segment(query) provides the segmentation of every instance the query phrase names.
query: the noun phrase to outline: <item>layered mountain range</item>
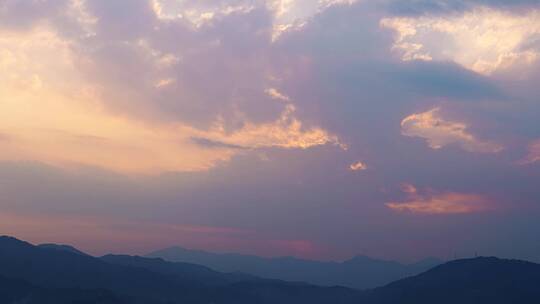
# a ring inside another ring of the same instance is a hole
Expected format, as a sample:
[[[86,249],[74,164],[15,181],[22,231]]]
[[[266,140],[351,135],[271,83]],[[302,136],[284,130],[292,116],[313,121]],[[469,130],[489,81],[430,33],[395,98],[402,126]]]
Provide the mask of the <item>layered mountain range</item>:
[[[514,303],[540,303],[540,265],[523,261],[483,257],[453,261],[439,265],[423,273],[402,279],[378,288],[364,290],[335,286],[319,286],[308,283],[262,278],[254,275],[237,272],[220,272],[204,266],[190,263],[172,262],[157,258],[123,255],[90,256],[70,246],[49,244],[38,246],[10,237],[0,237],[0,303],[53,304],[75,303],[82,304],[172,304],[176,303],[205,304],[241,304],[245,303],[278,304],[326,304],[355,303],[375,304],[408,303],[422,304],[426,303],[487,303],[491,304]]]

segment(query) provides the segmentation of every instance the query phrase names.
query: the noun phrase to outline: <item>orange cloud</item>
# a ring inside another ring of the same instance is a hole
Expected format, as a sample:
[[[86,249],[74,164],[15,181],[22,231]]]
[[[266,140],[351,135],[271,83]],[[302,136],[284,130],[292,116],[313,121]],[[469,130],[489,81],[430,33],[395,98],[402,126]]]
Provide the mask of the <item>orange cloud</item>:
[[[450,144],[457,144],[463,149],[469,152],[492,153],[500,152],[503,148],[500,144],[480,140],[467,131],[468,127],[465,123],[446,120],[440,116],[440,108],[435,108],[425,112],[413,114],[403,119],[401,123],[401,131],[404,136],[425,138],[430,148],[435,149],[439,149]]]
[[[397,212],[406,212],[424,214],[463,214],[479,212],[489,209],[488,200],[481,195],[452,192],[434,193],[430,193],[420,194],[414,186],[409,184],[404,184],[402,187],[402,191],[407,194],[407,199],[403,201],[386,203],[387,207]]]
[[[349,168],[351,171],[359,171],[366,170],[367,168],[366,164],[360,161],[359,161],[350,165]]]
[[[282,113],[275,121],[264,123],[253,123],[246,116],[242,122],[243,127],[231,133],[226,131],[221,121],[217,119],[212,128],[201,130],[183,122],[163,123],[139,119],[134,116],[121,115],[102,106],[107,103],[92,84],[82,76],[76,65],[77,61],[69,43],[47,28],[39,28],[29,32],[0,32],[0,135],[10,140],[0,140],[0,160],[31,160],[62,167],[83,166],[95,166],[125,174],[157,174],[169,171],[197,171],[212,168],[216,163],[227,160],[242,151],[232,148],[237,146],[249,149],[272,147],[306,149],[314,146],[338,143],[338,138],[320,127],[305,127],[296,116],[293,104],[286,104]],[[202,138],[225,144],[211,148],[193,142],[192,138]],[[287,99],[275,89],[268,92],[276,98]],[[157,86],[167,86],[172,80],[164,79]]]
[[[199,137],[228,145],[232,145],[247,148],[263,148],[267,147],[296,148],[306,149],[315,146],[330,144],[341,146],[338,137],[330,134],[326,131],[320,128],[313,128],[305,129],[301,121],[294,117],[295,108],[293,104],[288,104],[277,120],[270,123],[255,124],[248,122],[239,130],[229,134],[225,134],[223,124],[217,123],[209,132],[201,132]]]

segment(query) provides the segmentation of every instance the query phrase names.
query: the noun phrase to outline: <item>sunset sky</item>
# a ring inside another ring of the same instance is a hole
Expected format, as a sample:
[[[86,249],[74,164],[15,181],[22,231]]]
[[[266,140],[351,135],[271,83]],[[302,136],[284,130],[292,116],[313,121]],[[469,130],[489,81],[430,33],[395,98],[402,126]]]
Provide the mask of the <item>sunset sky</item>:
[[[111,252],[141,254],[172,245],[221,252],[237,252],[267,256],[287,255],[328,260],[343,260],[359,254],[408,262],[429,256],[447,258],[480,254],[540,261],[540,1],[530,0],[116,0],[0,0],[0,232],[31,241],[69,243],[95,255]]]

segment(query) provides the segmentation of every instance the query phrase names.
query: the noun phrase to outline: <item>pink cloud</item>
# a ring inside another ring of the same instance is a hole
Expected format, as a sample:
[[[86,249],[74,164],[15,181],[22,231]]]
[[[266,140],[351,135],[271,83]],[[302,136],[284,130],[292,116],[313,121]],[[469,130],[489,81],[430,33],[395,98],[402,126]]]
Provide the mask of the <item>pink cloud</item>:
[[[531,164],[536,162],[540,162],[540,139],[538,139],[531,142],[528,147],[528,154],[522,160],[518,161],[518,164],[523,165]]]

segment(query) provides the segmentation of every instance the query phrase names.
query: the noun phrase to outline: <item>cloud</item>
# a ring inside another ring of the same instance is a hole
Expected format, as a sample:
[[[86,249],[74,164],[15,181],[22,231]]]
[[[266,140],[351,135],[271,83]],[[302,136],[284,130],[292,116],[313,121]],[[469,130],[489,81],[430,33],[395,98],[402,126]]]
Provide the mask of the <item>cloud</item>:
[[[286,102],[290,102],[291,101],[290,97],[287,96],[282,93],[276,89],[274,88],[268,88],[270,89],[266,89],[265,92],[267,94],[272,98],[278,100]]]
[[[395,43],[393,48],[401,52],[403,60],[436,60],[441,61],[452,60],[473,71],[488,75],[499,69],[505,69],[515,64],[524,63],[530,64],[540,58],[540,48],[523,48],[540,33],[540,7],[523,13],[515,13],[489,8],[476,8],[459,14],[443,15],[432,15],[413,17],[398,17],[381,19],[381,25],[396,31]]]
[[[338,146],[342,146],[337,136],[330,134],[326,131],[320,128],[314,128],[304,129],[301,121],[294,117],[295,107],[289,104],[279,118],[275,122],[260,124],[256,124],[248,122],[241,128],[229,134],[223,133],[224,127],[218,123],[209,132],[205,132],[207,137],[200,136],[206,140],[224,145],[231,145],[239,147],[256,149],[255,148],[277,147],[282,148],[297,148],[306,149],[315,146],[330,144]]]
[[[469,133],[468,127],[465,123],[446,120],[440,115],[440,108],[434,108],[425,112],[413,114],[403,119],[401,123],[402,135],[410,137],[418,137],[426,139],[430,148],[435,149],[439,149],[452,144],[456,144],[466,151],[470,152],[489,153],[495,153],[500,152],[503,148],[501,145],[494,143],[477,139],[475,136]]]
[[[0,129],[11,139],[6,141],[0,153],[0,160],[32,160],[63,167],[84,166],[95,166],[126,174],[155,174],[172,171],[194,171],[211,169],[217,162],[228,160],[241,150],[273,147],[291,149],[307,149],[314,146],[330,144],[340,145],[337,137],[320,128],[308,128],[304,130],[302,123],[293,116],[294,108],[288,108],[279,119],[273,122],[260,124],[248,122],[242,128],[231,133],[225,131],[222,125],[217,124],[209,130],[200,130],[184,124],[150,124],[104,112],[95,103],[92,95],[86,96],[78,92],[63,92],[47,87],[34,90],[20,91],[0,84],[0,96],[9,96],[10,101],[2,106]],[[21,111],[27,106],[40,107],[46,106],[41,112]]]
[[[428,191],[425,193],[419,193],[413,185],[405,183],[402,187],[402,191],[407,194],[407,199],[403,201],[386,203],[387,207],[396,212],[406,212],[422,214],[464,214],[484,211],[489,209],[488,200],[481,195],[452,192],[436,192]]]
[[[321,0],[317,1],[307,0],[266,0],[267,5],[270,10],[274,12],[275,17],[274,26],[274,36],[279,36],[285,31],[300,27],[307,22],[313,16],[321,13],[325,10],[333,6],[344,5],[351,5],[357,2],[357,0]]]
[[[367,169],[367,165],[360,161],[357,162],[353,163],[349,166],[349,169],[352,171],[362,171]]]
[[[222,143],[224,142],[214,141],[206,138],[196,137],[192,137],[191,140],[196,144],[202,147],[211,148],[218,148],[239,149],[245,149],[247,148],[238,145],[230,144]]]
[[[111,79],[109,86],[110,94],[102,91],[96,83],[88,79],[86,63],[80,61],[80,50],[57,32],[46,28],[39,27],[25,32],[0,31],[0,66],[3,72],[0,76],[1,118],[0,131],[11,139],[0,152],[0,160],[31,160],[62,167],[85,166],[95,166],[126,174],[154,174],[172,171],[193,171],[210,169],[218,162],[228,160],[241,150],[273,147],[290,149],[295,148],[306,149],[314,146],[339,143],[338,137],[317,126],[306,126],[295,114],[296,108],[291,104],[272,103],[267,95],[261,91],[262,101],[266,101],[284,109],[275,120],[260,122],[241,111],[236,111],[234,121],[236,125],[231,128],[231,121],[218,114],[209,128],[199,128],[184,120],[149,120],[132,112],[115,111],[111,98],[118,96],[127,107],[138,108],[131,98],[141,98],[137,93],[145,94],[145,89],[137,87],[138,78],[145,79],[144,73],[122,71],[127,77],[131,77],[135,83],[124,77],[120,77],[121,81]],[[155,55],[155,64],[159,66],[175,65],[178,59],[172,55]],[[109,70],[101,65],[99,73],[115,73],[115,69],[130,68],[121,59],[115,60],[117,65]],[[168,81],[157,88],[147,88],[158,92],[178,84],[174,81]],[[286,98],[275,89],[268,92],[274,94],[273,98]],[[139,66],[133,62],[132,69],[146,66],[144,60]],[[118,84],[129,86],[123,92]],[[140,47],[149,52],[144,43]]]
[[[402,183],[400,186],[401,191],[405,193],[413,195],[417,193],[417,188],[413,185],[409,183]]]
[[[528,147],[528,153],[522,160],[518,161],[518,164],[523,165],[532,164],[538,162],[540,162],[540,139],[538,139],[531,142]]]
[[[344,103],[334,105],[335,92],[343,92],[348,100],[357,100],[359,87],[370,88],[374,95],[386,96],[379,89],[389,81],[401,82],[401,78],[414,79],[415,75],[434,74],[432,70],[394,66],[391,73],[374,76],[359,75],[354,81],[357,89],[353,89],[336,74],[335,80],[308,78],[337,71],[331,66],[348,66],[351,61],[375,65],[368,70],[379,70],[377,66],[392,66],[386,61],[387,34],[379,31],[379,15],[370,15],[370,6],[348,1],[326,1],[318,3],[313,11],[302,16],[294,7],[314,4],[306,2],[281,3],[283,12],[279,13],[268,3],[255,3],[248,1],[130,1],[72,1],[67,5],[69,13],[61,18],[55,13],[43,14],[39,18],[50,19],[46,26],[37,21],[23,33],[7,31],[3,39],[7,52],[0,54],[0,63],[5,67],[3,93],[24,102],[10,104],[5,113],[25,122],[24,130],[10,127],[19,143],[3,154],[6,160],[15,155],[56,165],[79,164],[98,166],[121,172],[150,172],[206,170],[223,160],[228,160],[242,150],[267,148],[304,149],[328,144],[345,147],[337,134],[350,130],[331,131],[343,118],[336,110],[351,115],[358,111]],[[306,27],[282,36],[279,41],[272,41],[273,26],[278,22],[276,14],[290,14],[305,21]],[[20,110],[25,105],[36,105],[44,95],[51,107],[62,112],[45,109],[51,119],[36,121]],[[81,128],[72,121],[54,119],[60,113],[66,117],[79,117],[90,125]],[[99,137],[106,139],[95,144],[96,153],[82,141],[73,138]],[[331,30],[337,20],[345,20],[358,25]],[[78,24],[68,35],[60,25],[67,22]],[[100,121],[111,130],[90,127],[91,120]],[[361,100],[363,110],[377,107],[366,98]],[[435,74],[444,76],[449,69],[442,67]],[[47,138],[55,138],[59,145],[55,149]],[[145,154],[154,156],[151,161],[143,161]],[[327,87],[331,89],[319,95],[316,91]],[[411,86],[422,86],[420,78]],[[448,78],[457,79],[450,71]],[[15,10],[14,6],[7,6],[6,10]],[[346,36],[363,39],[342,39]],[[370,121],[363,112],[361,118]],[[447,91],[461,91],[453,87]],[[325,67],[318,62],[329,62]],[[30,88],[25,94],[19,93]]]
[[[0,76],[1,119],[0,128],[11,140],[3,145],[0,155],[0,160],[31,160],[64,167],[69,166],[96,166],[123,173],[153,173],[174,170],[201,170],[211,167],[215,161],[230,158],[230,153],[223,151],[204,151],[188,141],[189,137],[198,133],[195,129],[184,124],[150,123],[124,116],[105,110],[101,99],[91,84],[85,81],[74,64],[76,56],[67,41],[54,32],[42,28],[23,33],[3,32],[0,39],[0,63],[3,72]]]
[[[513,217],[504,215],[504,222],[487,215],[471,223],[455,224],[455,218],[435,217],[419,224],[398,218],[380,205],[389,201],[384,189],[403,180],[410,180],[394,210],[408,212],[463,212],[486,196],[511,203],[517,214],[535,216],[539,194],[536,167],[509,166],[521,148],[510,143],[538,137],[538,60],[531,63],[524,54],[538,51],[538,36],[528,36],[535,30],[534,9],[522,11],[510,3],[527,1],[358,1],[351,4],[346,1],[156,0],[21,1],[9,0],[0,3],[0,129],[10,140],[0,142],[0,188],[6,209],[71,215],[92,213],[179,224],[179,230],[210,231],[200,227],[237,227],[268,235],[261,242],[246,237],[232,238],[205,234],[178,240],[201,246],[231,245],[231,249],[257,247],[264,253],[264,244],[274,240],[281,253],[302,252],[309,254],[310,243],[329,243],[334,253],[349,255],[372,247],[376,255],[397,252],[411,257],[436,252],[433,248],[446,245],[448,239],[462,240],[461,228],[479,227],[478,244],[493,234],[489,219],[501,234],[522,236]],[[122,243],[134,242],[157,247],[174,244],[174,228],[137,227],[137,221],[126,228]],[[448,149],[438,154],[404,135],[418,138],[434,149],[452,145],[470,152],[499,152],[505,142],[505,152],[488,156]],[[434,240],[430,248],[408,247],[411,237]],[[33,228],[38,233],[46,228],[54,235],[54,219]],[[12,161],[35,162],[30,168],[15,170],[9,167],[22,165]],[[451,191],[417,190],[413,183],[436,189],[468,189]],[[377,169],[375,174],[347,171],[366,167]],[[432,109],[434,101],[444,100],[443,110]],[[389,2],[401,7],[401,11],[387,11]],[[340,222],[337,227],[321,226],[320,222]],[[159,239],[161,243],[148,245],[149,239]],[[508,242],[500,241],[497,248],[506,248]],[[43,168],[39,163],[50,164],[56,168]],[[282,235],[290,235],[290,240],[280,241]],[[489,2],[489,10],[478,7]],[[359,242],[351,242],[351,231]],[[87,221],[102,224],[96,217]],[[448,110],[462,115],[450,116]],[[95,232],[107,237],[107,231]]]

